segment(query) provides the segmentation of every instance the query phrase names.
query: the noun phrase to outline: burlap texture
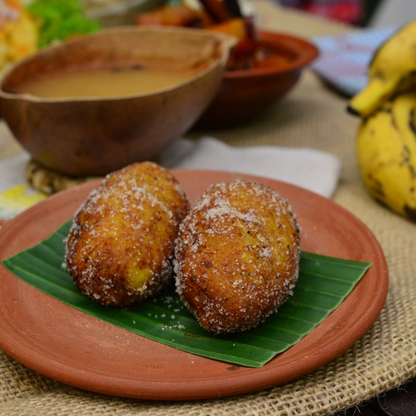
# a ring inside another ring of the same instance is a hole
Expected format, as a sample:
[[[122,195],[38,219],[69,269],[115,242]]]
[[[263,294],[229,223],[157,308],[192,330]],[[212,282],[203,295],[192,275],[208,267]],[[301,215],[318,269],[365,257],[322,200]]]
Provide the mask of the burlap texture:
[[[226,131],[217,131],[209,133],[232,145],[248,146],[255,143],[281,146],[312,147],[330,152],[340,157],[343,163],[343,172],[334,200],[356,215],[372,230],[385,252],[390,272],[390,286],[387,301],[379,317],[367,333],[340,357],[314,372],[293,382],[263,391],[225,399],[193,402],[156,402],[122,399],[86,392],[57,383],[26,368],[3,353],[0,354],[0,415],[115,415],[219,415],[273,415],[280,416],[309,415],[328,415],[355,405],[398,386],[416,376],[416,258],[413,244],[416,233],[416,225],[374,202],[364,189],[357,165],[355,150],[355,138],[358,120],[345,113],[346,101],[325,89],[311,73],[306,73],[298,86],[288,97],[254,122],[243,127]],[[1,155],[9,156],[18,151],[7,133],[1,129],[0,145]],[[204,132],[191,132],[188,137],[198,137]]]

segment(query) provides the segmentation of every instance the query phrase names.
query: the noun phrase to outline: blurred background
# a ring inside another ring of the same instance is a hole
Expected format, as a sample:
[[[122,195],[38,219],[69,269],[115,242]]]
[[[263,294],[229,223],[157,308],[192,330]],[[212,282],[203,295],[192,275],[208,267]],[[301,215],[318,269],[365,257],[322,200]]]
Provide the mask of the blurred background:
[[[412,0],[276,0],[279,5],[286,7],[294,8],[318,15],[328,19],[339,21],[363,27],[379,27],[389,25],[400,25],[406,23],[416,16],[416,1]]]

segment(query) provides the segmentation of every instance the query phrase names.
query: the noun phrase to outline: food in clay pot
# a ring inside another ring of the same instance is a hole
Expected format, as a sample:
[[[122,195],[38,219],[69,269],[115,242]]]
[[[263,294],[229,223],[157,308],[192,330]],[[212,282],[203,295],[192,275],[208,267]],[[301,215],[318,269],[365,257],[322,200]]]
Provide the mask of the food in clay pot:
[[[205,111],[192,128],[205,130],[229,128],[248,123],[266,110],[292,90],[299,80],[303,69],[318,56],[318,49],[310,42],[297,36],[278,32],[267,31],[257,27],[255,16],[244,3],[241,8],[238,0],[199,0],[200,8],[182,1],[179,5],[167,5],[149,13],[139,15],[137,21],[138,25],[190,26],[199,28],[206,32],[216,32],[234,36],[237,42],[229,56],[220,90]]]
[[[291,60],[285,53],[278,53],[259,41],[256,25],[252,16],[244,16],[238,0],[199,0],[200,8],[189,5],[184,1],[174,4],[167,4],[152,11],[139,14],[136,21],[139,26],[176,26],[198,28],[234,36],[238,40],[231,52],[227,64],[227,71],[240,71],[254,68],[258,69],[279,67],[283,69],[290,64]]]
[[[101,304],[118,307],[126,307],[153,295],[167,283],[172,276],[172,262],[174,250],[174,243],[180,223],[187,213],[189,208],[188,200],[181,186],[170,172],[153,163],[144,162],[134,164],[108,175],[99,187],[91,193],[75,215],[66,244],[66,262],[70,275],[82,292]]]
[[[258,325],[279,308],[291,294],[298,277],[300,250],[300,231],[297,220],[288,203],[281,195],[269,188],[255,182],[243,181],[236,181],[229,184],[224,183],[213,185],[199,198],[181,225],[176,243],[175,256],[176,286],[181,299],[198,320],[202,327],[217,334],[245,331]]]

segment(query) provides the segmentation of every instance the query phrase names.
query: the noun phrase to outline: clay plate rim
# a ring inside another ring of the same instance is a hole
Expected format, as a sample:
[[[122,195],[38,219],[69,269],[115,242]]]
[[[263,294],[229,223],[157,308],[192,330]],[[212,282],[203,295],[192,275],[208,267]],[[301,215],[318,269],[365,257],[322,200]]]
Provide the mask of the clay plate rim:
[[[86,390],[116,396],[155,400],[192,400],[224,397],[261,390],[293,380],[318,368],[339,356],[364,334],[377,317],[385,301],[388,288],[388,269],[381,247],[369,229],[355,216],[332,201],[306,190],[282,182],[250,175],[212,171],[173,170],[192,201],[212,183],[234,180],[238,178],[258,181],[277,190],[289,200],[301,223],[303,249],[324,254],[364,261],[370,261],[374,264],[349,296],[328,318],[297,344],[261,368],[246,368],[192,355],[146,339],[80,312],[44,294],[17,278],[1,265],[0,269],[0,346],[6,353],[27,367],[60,382]],[[71,217],[91,189],[97,186],[98,180],[59,193],[29,209],[5,225],[0,234],[0,258],[4,259],[39,242]]]

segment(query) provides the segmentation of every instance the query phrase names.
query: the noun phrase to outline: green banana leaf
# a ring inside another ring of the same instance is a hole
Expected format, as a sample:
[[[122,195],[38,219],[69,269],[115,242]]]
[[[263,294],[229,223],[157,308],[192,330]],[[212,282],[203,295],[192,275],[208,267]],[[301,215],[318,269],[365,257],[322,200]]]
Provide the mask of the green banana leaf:
[[[35,246],[3,261],[3,265],[15,275],[45,293],[71,306],[91,315],[144,337],[190,353],[235,364],[251,367],[261,367],[277,355],[295,344],[311,331],[341,304],[370,266],[370,263],[351,261],[302,252],[300,264],[300,274],[293,296],[273,315],[264,323],[250,331],[224,336],[214,336],[203,329],[185,307],[172,286],[158,296],[127,310],[101,306],[81,293],[63,266],[65,247],[64,241],[73,222],[69,221],[48,238]]]

